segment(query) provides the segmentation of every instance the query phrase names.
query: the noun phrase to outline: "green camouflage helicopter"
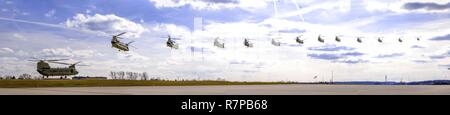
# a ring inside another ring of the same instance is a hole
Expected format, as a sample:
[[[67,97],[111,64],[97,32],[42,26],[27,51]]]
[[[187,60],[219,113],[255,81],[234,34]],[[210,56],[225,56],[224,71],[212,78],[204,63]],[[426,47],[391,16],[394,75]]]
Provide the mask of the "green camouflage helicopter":
[[[67,78],[67,76],[77,75],[79,73],[76,69],[75,66],[82,62],[73,63],[73,64],[61,62],[57,62],[60,61],[67,60],[69,59],[60,59],[48,60],[40,59],[37,59],[33,60],[28,60],[31,61],[37,62],[37,72],[47,78],[50,76],[60,76],[66,78]],[[69,67],[65,68],[51,68],[49,64],[50,63],[66,65],[69,65]],[[81,66],[86,66],[84,65],[78,65]]]
[[[177,42],[173,40],[177,40],[180,38],[173,38],[169,35],[168,34],[167,39],[166,46],[173,49],[178,49],[179,48],[177,43],[175,43]]]
[[[248,48],[252,48],[253,47],[253,43],[251,43],[249,39],[245,38],[244,41],[244,46]]]
[[[218,38],[217,37],[214,41],[214,46],[218,47],[219,48],[225,48],[225,44],[224,44],[223,40],[222,40]]]
[[[124,43],[118,40],[120,39],[124,39],[118,36],[120,36],[126,33],[127,32],[123,32],[117,35],[113,35],[111,42],[113,48],[115,48],[119,50],[120,51],[129,51],[129,46],[131,45],[128,45],[132,43],[135,41],[132,41],[128,43]],[[132,45],[131,47],[133,47]]]

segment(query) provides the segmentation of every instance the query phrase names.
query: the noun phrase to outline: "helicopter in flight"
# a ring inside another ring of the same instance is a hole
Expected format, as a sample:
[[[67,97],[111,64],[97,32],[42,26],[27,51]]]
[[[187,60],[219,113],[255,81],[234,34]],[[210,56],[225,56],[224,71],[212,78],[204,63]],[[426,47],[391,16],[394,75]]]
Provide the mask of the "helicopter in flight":
[[[303,35],[298,36],[296,38],[296,42],[300,44],[304,44],[304,40],[300,39]]]
[[[166,46],[173,49],[178,49],[179,48],[178,45],[175,40],[177,38],[173,38],[169,35],[168,34],[167,43],[166,41]]]
[[[50,76],[61,76],[61,80],[64,75],[65,80],[66,78],[67,80],[67,76],[77,75],[79,72],[77,71],[75,66],[80,63],[82,61],[71,64],[71,63],[58,62],[60,61],[67,60],[69,59],[56,59],[50,60],[38,59],[34,58],[34,60],[28,60],[31,61],[37,62],[37,72],[47,78]],[[68,67],[64,68],[54,68],[50,67],[49,63],[60,64],[64,65],[68,65]],[[87,66],[85,65],[77,65],[80,66]]]
[[[401,36],[398,40],[400,43],[403,42],[402,38]]]
[[[281,42],[277,40],[274,38],[273,38],[271,42],[272,45],[277,46],[281,46]]]
[[[361,38],[363,37],[357,37],[357,42],[362,43],[362,39]]]
[[[338,35],[337,37],[336,35],[335,39],[335,41],[340,42],[341,42],[341,40]]]
[[[127,32],[122,32],[122,33],[115,35],[113,35],[111,42],[113,48],[115,48],[119,50],[120,51],[129,51],[129,46],[131,45],[128,45],[132,43],[135,41],[132,41],[128,43],[124,43],[119,40],[120,39],[124,39],[118,36],[120,36],[125,34]]]
[[[378,39],[377,39],[379,43],[382,43],[383,42],[382,38],[384,37],[378,37]]]
[[[249,39],[245,38],[244,41],[244,46],[246,46],[248,48],[252,48],[253,47],[253,43],[250,42]]]
[[[318,41],[324,43],[325,42],[321,35],[318,36]]]
[[[221,48],[225,48],[224,42],[221,42],[223,41],[218,38],[217,37],[214,41],[214,46]]]

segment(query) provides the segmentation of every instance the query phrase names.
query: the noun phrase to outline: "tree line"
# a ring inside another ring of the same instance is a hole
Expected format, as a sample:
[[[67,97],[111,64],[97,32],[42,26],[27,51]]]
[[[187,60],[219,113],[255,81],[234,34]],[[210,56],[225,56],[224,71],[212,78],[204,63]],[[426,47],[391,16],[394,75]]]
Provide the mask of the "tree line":
[[[114,80],[139,80],[137,79],[144,80],[149,80],[149,78],[148,74],[145,72],[141,73],[137,72],[130,72],[120,71],[116,72],[112,71],[110,73],[110,78]],[[150,79],[150,80],[154,80],[155,79]]]
[[[32,77],[32,75],[24,73],[25,74],[18,75],[20,76],[8,75],[0,76],[0,80],[4,80],[2,79],[9,80],[15,80],[13,79],[26,80],[37,79],[36,77]]]

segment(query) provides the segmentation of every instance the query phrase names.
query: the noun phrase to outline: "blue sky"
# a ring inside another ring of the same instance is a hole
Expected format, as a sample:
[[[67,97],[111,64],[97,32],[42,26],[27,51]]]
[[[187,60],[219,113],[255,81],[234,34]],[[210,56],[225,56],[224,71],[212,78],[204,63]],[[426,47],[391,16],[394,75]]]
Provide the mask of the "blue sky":
[[[35,70],[35,63],[26,61],[32,57],[47,58],[70,58],[72,62],[81,61],[90,66],[78,68],[82,76],[107,76],[110,71],[123,71],[148,72],[150,76],[168,79],[223,79],[241,81],[316,81],[313,77],[318,76],[324,79],[329,79],[333,71],[337,81],[362,80],[383,80],[386,74],[392,80],[410,80],[445,79],[449,76],[450,54],[450,5],[448,0],[404,0],[400,1],[386,0],[239,0],[79,0],[50,0],[40,1],[18,0],[0,0],[0,75],[14,75],[24,73],[38,74]],[[125,53],[111,48],[110,35],[127,31],[125,42],[134,41],[132,51]],[[180,50],[173,50],[165,47],[165,36],[170,35],[180,38]],[[226,48],[222,49],[212,46],[213,40],[218,37],[226,43]],[[255,48],[244,48],[242,42],[247,37],[255,44]],[[194,29],[194,18],[203,20],[202,30]],[[272,46],[270,42],[273,37],[283,43],[281,47]],[[302,45],[295,43],[295,38],[301,34],[306,43]],[[325,39],[325,44],[317,41],[319,34]],[[342,42],[333,41],[336,35],[341,36]],[[356,42],[356,37],[362,37],[363,43]],[[382,37],[383,43],[377,43],[377,37]],[[405,42],[399,43],[397,38],[402,38]],[[51,65],[57,67],[62,65]],[[417,41],[418,36],[421,40]]]

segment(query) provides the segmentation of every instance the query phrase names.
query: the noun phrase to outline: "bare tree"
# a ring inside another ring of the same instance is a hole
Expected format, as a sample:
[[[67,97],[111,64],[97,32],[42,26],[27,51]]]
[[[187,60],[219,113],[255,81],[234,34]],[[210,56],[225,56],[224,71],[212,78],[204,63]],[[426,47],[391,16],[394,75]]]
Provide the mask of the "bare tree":
[[[141,78],[141,80],[148,80],[148,74],[145,72],[143,72]]]
[[[124,80],[125,76],[125,72],[121,71],[122,72],[118,72],[120,77],[119,79]]]
[[[133,72],[126,72],[127,80],[132,80],[133,74]]]
[[[118,72],[115,72],[111,71],[110,73],[110,77],[115,80],[119,79],[118,78],[117,74],[118,76]]]
[[[23,73],[25,74],[20,75],[18,78],[18,79],[27,80],[31,79],[31,75],[29,74]]]

